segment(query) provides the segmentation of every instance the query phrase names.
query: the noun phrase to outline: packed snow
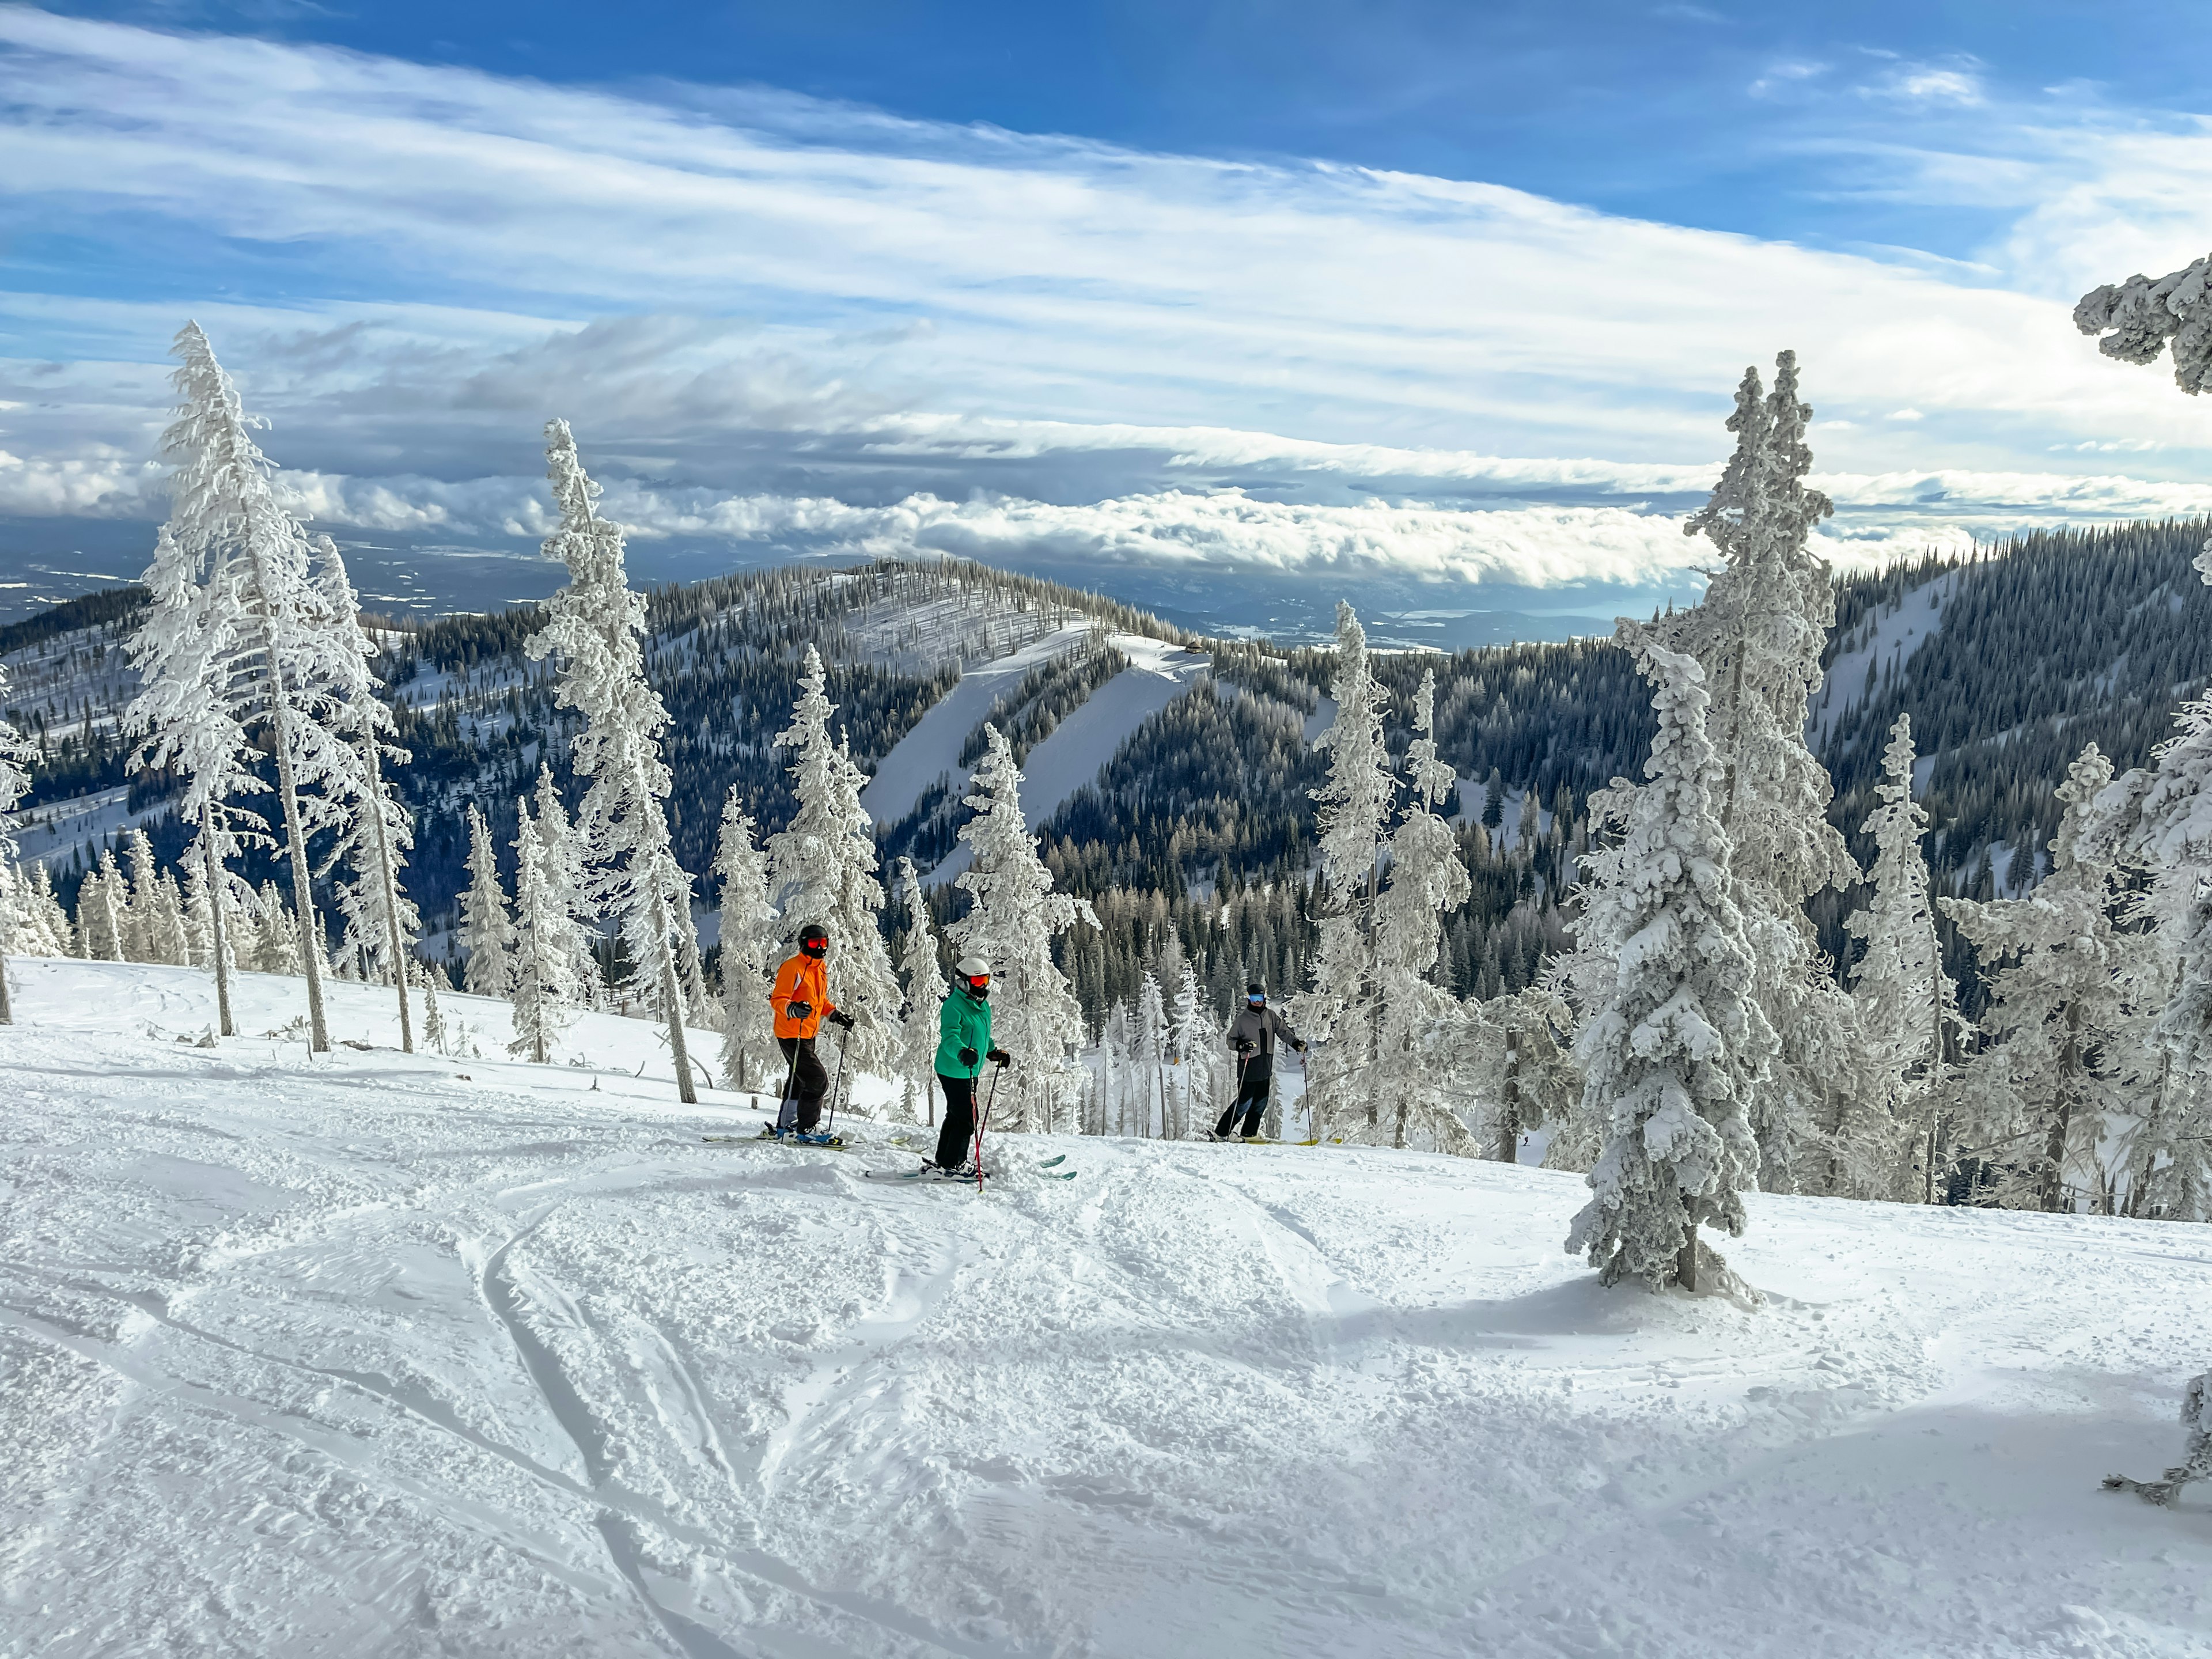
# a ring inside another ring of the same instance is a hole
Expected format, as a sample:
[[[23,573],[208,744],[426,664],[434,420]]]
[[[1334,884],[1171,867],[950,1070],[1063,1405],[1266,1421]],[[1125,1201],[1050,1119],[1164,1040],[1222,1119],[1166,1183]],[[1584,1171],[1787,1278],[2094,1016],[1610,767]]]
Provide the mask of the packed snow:
[[[0,1185],[0,1654],[804,1656],[2061,1655],[2112,1659],[2212,1654],[2212,1508],[2201,1492],[2169,1511],[2098,1489],[2100,1475],[2172,1462],[2181,1382],[2204,1364],[2212,1232],[2197,1226],[1747,1194],[1750,1231],[1727,1250],[1764,1305],[1600,1286],[1560,1243],[1586,1189],[1577,1177],[1414,1153],[1036,1137],[998,1145],[1005,1179],[981,1192],[866,1181],[864,1170],[911,1164],[884,1125],[849,1121],[855,1152],[701,1143],[758,1121],[737,1095],[679,1108],[655,1025],[586,1014],[555,1066],[397,1054],[389,990],[332,984],[333,1054],[311,1060],[295,1032],[300,981],[239,975],[241,1037],[204,1048],[213,987],[191,969],[18,959]],[[507,1041],[507,1005],[455,995],[446,1011],[489,1054]],[[1063,1152],[1077,1178],[1055,1183],[1030,1166]]]

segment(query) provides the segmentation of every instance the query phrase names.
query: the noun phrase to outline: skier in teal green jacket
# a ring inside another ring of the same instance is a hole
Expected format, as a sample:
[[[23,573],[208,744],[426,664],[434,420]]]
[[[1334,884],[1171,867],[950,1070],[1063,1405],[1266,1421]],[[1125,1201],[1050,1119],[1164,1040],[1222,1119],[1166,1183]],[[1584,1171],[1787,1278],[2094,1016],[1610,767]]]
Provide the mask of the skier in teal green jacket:
[[[992,1045],[992,1012],[988,1000],[991,975],[988,960],[971,954],[957,963],[955,978],[940,1010],[940,1039],[933,1064],[946,1101],[934,1164],[940,1172],[972,1178],[976,1171],[969,1157],[975,1133],[975,1085],[985,1060],[1005,1066],[1012,1063],[1011,1055]]]

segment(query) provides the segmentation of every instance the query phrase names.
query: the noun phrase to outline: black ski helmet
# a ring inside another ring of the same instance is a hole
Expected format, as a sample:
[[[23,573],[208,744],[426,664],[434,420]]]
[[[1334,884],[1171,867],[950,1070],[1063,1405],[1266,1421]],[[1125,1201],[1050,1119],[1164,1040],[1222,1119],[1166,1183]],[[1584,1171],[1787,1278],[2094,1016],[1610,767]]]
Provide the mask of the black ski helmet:
[[[818,958],[825,953],[828,942],[827,929],[818,924],[808,924],[801,928],[799,937],[799,950],[803,954]]]
[[[1248,1002],[1265,1002],[1266,995],[1263,986],[1256,981],[1248,983],[1246,993]]]

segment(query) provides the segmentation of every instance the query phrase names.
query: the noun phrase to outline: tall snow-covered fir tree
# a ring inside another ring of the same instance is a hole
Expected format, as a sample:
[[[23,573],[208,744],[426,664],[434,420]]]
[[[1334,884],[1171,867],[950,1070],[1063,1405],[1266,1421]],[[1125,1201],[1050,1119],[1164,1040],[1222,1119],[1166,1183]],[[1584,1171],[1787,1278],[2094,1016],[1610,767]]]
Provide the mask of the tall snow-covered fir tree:
[[[1899,714],[1884,757],[1885,777],[1863,829],[1876,848],[1869,902],[1846,919],[1847,931],[1867,946],[1850,969],[1865,1064],[1863,1085],[1845,1091],[1851,1103],[1837,1125],[1831,1155],[1838,1164],[1829,1189],[1854,1195],[1931,1201],[1938,1156],[1946,1076],[1946,1034],[1959,1024],[1954,987],[1944,971],[1922,840],[1929,828],[1928,815],[1911,796],[1915,755],[1909,714]]]
[[[2113,1062],[2123,1059],[2132,1020],[2118,979],[2126,942],[2115,927],[2118,868],[2095,826],[2094,799],[2112,781],[2111,762],[2092,743],[2077,758],[2057,794],[2065,805],[2049,875],[2024,897],[1982,902],[1950,897],[1938,900],[1989,970],[1990,1000],[1978,1023],[1986,1044],[1964,1067],[1959,1095],[1967,1129],[1987,1151],[2003,1150],[2000,1164],[2027,1166],[2027,1179],[2007,1194],[2049,1211],[2072,1207],[2074,1194],[2090,1184],[2075,1177],[2131,1091]]]
[[[1432,979],[1443,941],[1444,916],[1466,903],[1473,887],[1452,827],[1437,809],[1457,796],[1456,772],[1438,756],[1434,733],[1435,676],[1425,674],[1412,708],[1414,735],[1403,765],[1408,784],[1404,816],[1390,837],[1388,884],[1376,904],[1376,979],[1379,1046],[1392,1097],[1389,1133],[1392,1145],[1403,1147],[1411,1137],[1432,1151],[1472,1154],[1479,1148],[1452,1107],[1457,1091],[1445,1051],[1457,1000]]]
[[[515,933],[512,997],[514,1036],[507,1052],[541,1064],[549,1062],[559,1036],[571,1024],[576,992],[572,973],[574,923],[531,816],[527,798],[517,799]]]
[[[119,962],[126,960],[127,935],[123,900],[123,879],[111,848],[103,848],[93,870],[88,872],[78,893],[76,928],[86,959]]]
[[[1017,1062],[998,1083],[992,1121],[1007,1129],[1048,1131],[1069,1127],[1085,1079],[1079,1058],[1086,1036],[1080,1003],[1051,954],[1052,941],[1079,922],[1096,928],[1097,918],[1088,902],[1053,890],[1053,880],[1024,821],[1018,797],[1022,776],[1004,733],[986,723],[987,753],[975,769],[964,804],[975,811],[958,836],[970,848],[971,864],[955,881],[972,899],[969,914],[946,930],[958,954],[981,954],[992,963],[994,1042]]]
[[[253,441],[237,392],[197,324],[187,324],[175,343],[179,416],[163,434],[163,452],[176,461],[168,535],[183,565],[198,573],[206,593],[197,619],[208,634],[189,655],[210,664],[215,691],[245,729],[266,728],[275,758],[302,964],[307,982],[311,1048],[326,1052],[329,1043],[321,982],[323,950],[307,848],[312,831],[342,822],[347,804],[364,795],[357,753],[329,724],[337,700],[333,688],[359,643],[339,635],[313,573],[310,540],[298,521],[278,502],[270,482],[270,465]]]
[[[1148,968],[1141,976],[1133,1028],[1146,1098],[1144,1111],[1145,1133],[1169,1139],[1181,1137],[1172,1113],[1167,1072],[1170,1041],[1164,997],[1157,975]]]
[[[1336,662],[1331,689],[1336,705],[1334,720],[1315,744],[1329,754],[1328,779],[1315,792],[1322,909],[1309,987],[1291,1000],[1288,1017],[1312,1048],[1307,1065],[1305,1102],[1311,1133],[1324,1139],[1371,1138],[1382,1121],[1376,926],[1378,870],[1398,790],[1382,727],[1389,696],[1373,675],[1364,631],[1349,604],[1339,603],[1336,623]]]
[[[466,954],[463,984],[470,994],[489,997],[506,997],[513,988],[514,927],[501,879],[489,826],[472,803],[466,810],[471,846],[466,864],[471,880],[459,903],[459,943]]]
[[[810,923],[822,925],[829,934],[828,978],[833,1000],[858,1022],[848,1037],[852,1061],[863,1071],[887,1076],[898,1061],[901,997],[878,920],[885,902],[871,822],[859,799],[866,779],[830,730],[836,707],[826,696],[826,674],[817,650],[809,644],[790,725],[777,738],[778,746],[790,754],[795,810],[787,827],[767,840],[771,896],[789,930]]]
[[[313,538],[314,574],[332,638],[330,651],[331,727],[349,750],[350,769],[343,775],[356,793],[342,804],[338,837],[325,867],[345,864],[354,878],[338,889],[337,903],[345,925],[340,951],[357,953],[396,993],[403,1053],[415,1052],[407,962],[412,958],[420,928],[419,913],[401,881],[406,854],[413,847],[412,817],[383,775],[386,762],[404,764],[411,757],[391,740],[396,726],[370,665],[375,647],[361,624],[358,600],[337,546],[326,535]]]
[[[574,924],[571,933],[574,949],[569,971],[577,1006],[586,1008],[598,1007],[604,1000],[605,983],[592,943],[595,914],[591,904],[582,848],[549,764],[541,762],[532,805],[532,821],[545,861],[546,878]]]
[[[750,1091],[781,1079],[783,1060],[774,1036],[774,1014],[769,1001],[779,927],[775,911],[768,900],[768,864],[757,842],[755,821],[744,811],[739,790],[733,785],[724,803],[714,872],[720,890],[720,962],[723,1007],[720,1060],[726,1087]]]
[[[1177,973],[1170,1011],[1170,1042],[1182,1069],[1180,1114],[1186,1135],[1210,1129],[1220,1109],[1227,1104],[1221,1088],[1222,1036],[1218,1012],[1207,1003],[1194,966],[1185,957]]]
[[[618,919],[631,957],[647,975],[667,1025],[680,1099],[688,1105],[697,1102],[684,1030],[684,998],[678,959],[678,912],[688,918],[693,884],[672,856],[664,804],[672,783],[658,741],[668,719],[665,706],[645,677],[641,641],[645,630],[644,600],[628,588],[623,528],[595,512],[599,487],[585,472],[567,422],[556,419],[546,428],[548,471],[562,525],[544,544],[544,554],[566,564],[570,581],[546,604],[547,623],[526,643],[531,660],[556,659],[556,702],[581,714],[586,724],[572,742],[572,770],[588,782],[576,822],[598,905]]]
[[[140,688],[124,716],[124,730],[141,740],[134,758],[140,766],[181,771],[186,779],[179,816],[195,830],[185,859],[196,890],[209,896],[204,919],[210,935],[205,952],[216,982],[219,1033],[234,1036],[228,976],[240,951],[229,931],[252,908],[251,890],[228,866],[247,847],[270,845],[260,815],[234,804],[236,798],[265,792],[269,786],[247,765],[249,704],[237,687],[242,609],[235,584],[218,580],[224,556],[212,532],[191,535],[188,547],[166,523],[158,532],[153,561],[143,579],[151,597],[144,621],[125,648],[140,674]]]
[[[1821,659],[1836,613],[1829,567],[1810,548],[1812,529],[1832,510],[1827,497],[1804,483],[1814,458],[1805,438],[1813,410],[1800,400],[1795,353],[1780,353],[1771,393],[1763,395],[1757,369],[1747,369],[1729,425],[1738,445],[1708,503],[1685,523],[1686,534],[1705,534],[1723,557],[1700,604],[1656,623],[1656,643],[1698,658],[1711,703],[1706,726],[1723,771],[1715,804],[1732,849],[1733,891],[1757,959],[1756,993],[1782,1047],[1769,1085],[1748,1107],[1761,1149],[1763,1184],[1778,1191],[1824,1184],[1826,1129],[1844,1109],[1835,1088],[1855,1052],[1856,1011],[1822,957],[1806,902],[1823,888],[1846,889],[1861,878],[1839,832],[1827,821],[1832,781],[1803,738],[1809,702],[1824,675]]]
[[[0,1024],[13,1024],[12,1006],[7,983],[6,957],[20,949],[19,937],[28,937],[28,887],[16,867],[14,809],[29,787],[29,767],[35,752],[12,725],[0,719]],[[8,688],[6,668],[0,663],[0,706],[4,706]]]
[[[902,1085],[901,1097],[906,1121],[934,1123],[935,1054],[939,1040],[939,1014],[949,988],[940,966],[935,933],[914,861],[904,857],[898,865],[901,905],[907,921],[903,958],[905,1002],[901,1030],[898,1069]]]
[[[2142,868],[2150,885],[2128,905],[2129,920],[2150,926],[2149,937],[2138,936],[2124,956],[2121,993],[2131,1007],[2158,1004],[2148,1041],[2155,1057],[2138,1086],[2139,1103],[2124,1123],[2116,1159],[2130,1171],[2129,1212],[2180,1219],[2212,1220],[2212,696],[2185,701],[2175,715],[2176,733],[2156,750],[2151,768],[2132,769],[2099,793],[2083,840],[2096,855]],[[2212,584],[2212,542],[2194,561],[2200,577]],[[2162,970],[2169,981],[2165,997],[2157,998],[2153,981]]]
[[[1575,1047],[1585,1078],[1583,1115],[1604,1124],[1603,1149],[1588,1178],[1594,1196],[1573,1222],[1567,1249],[1583,1253],[1609,1284],[1626,1277],[1694,1291],[1726,1265],[1698,1236],[1704,1225],[1740,1235],[1746,1221],[1741,1193],[1757,1180],[1759,1153],[1747,1112],[1775,1053],[1776,1038],[1753,991],[1755,957],[1733,895],[1730,843],[1718,813],[1725,773],[1705,729],[1708,709],[1704,672],[1693,657],[1662,647],[1647,629],[1624,622],[1620,635],[1653,685],[1657,726],[1642,784],[1626,803],[1620,843],[1594,867],[1577,931],[1611,967]]]

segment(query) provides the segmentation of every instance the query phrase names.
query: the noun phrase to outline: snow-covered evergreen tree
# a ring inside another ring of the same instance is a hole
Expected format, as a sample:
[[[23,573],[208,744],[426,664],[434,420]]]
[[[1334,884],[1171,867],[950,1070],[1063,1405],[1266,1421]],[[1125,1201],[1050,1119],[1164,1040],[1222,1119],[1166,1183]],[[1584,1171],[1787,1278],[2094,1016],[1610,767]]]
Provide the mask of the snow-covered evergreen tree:
[[[1770,1084],[1749,1106],[1761,1150],[1763,1182],[1784,1191],[1825,1173],[1822,1125],[1838,1112],[1832,1085],[1855,1050],[1856,1010],[1822,957],[1806,901],[1826,886],[1844,890],[1861,878],[1840,835],[1826,819],[1832,782],[1803,738],[1809,702],[1823,677],[1821,659],[1835,617],[1829,567],[1810,548],[1812,529],[1832,511],[1827,497],[1804,483],[1814,458],[1805,438],[1813,410],[1800,400],[1795,353],[1781,353],[1771,392],[1763,396],[1757,370],[1747,369],[1729,425],[1738,446],[1708,504],[1685,523],[1686,534],[1705,534],[1724,556],[1700,604],[1656,623],[1656,643],[1698,659],[1711,703],[1706,726],[1723,771],[1715,804],[1732,849],[1734,894],[1758,962],[1754,981],[1765,1017],[1782,1043]]]
[[[1574,1146],[1566,1127],[1582,1096],[1583,1079],[1570,1051],[1575,1020],[1562,986],[1562,975],[1555,969],[1522,990],[1461,1004],[1456,1028],[1448,1028],[1443,1050],[1460,1076],[1471,1079],[1482,1118],[1476,1127],[1478,1151],[1498,1162],[1518,1162],[1524,1134],[1540,1128],[1549,1131],[1545,1160],[1554,1167],[1588,1169],[1602,1150],[1602,1140],[1594,1133],[1584,1146]]]
[[[304,948],[295,915],[273,881],[264,881],[256,897],[256,917],[258,926],[254,966],[259,972],[294,976],[302,974],[306,958],[314,954]]]
[[[191,965],[191,951],[183,909],[183,896],[173,871],[162,870],[155,878],[154,894],[146,926],[149,960],[175,966]]]
[[[1140,1133],[1137,1105],[1141,1094],[1136,1081],[1140,1069],[1136,1058],[1137,1042],[1132,1013],[1126,1002],[1116,1002],[1109,1011],[1102,1032],[1102,1079],[1105,1097],[1107,1127],[1102,1132],[1126,1137]]]
[[[1480,1148],[1453,1109],[1455,1085],[1448,1049],[1457,1000],[1431,978],[1442,945],[1443,917],[1467,902],[1473,884],[1460,855],[1455,834],[1437,809],[1457,796],[1456,772],[1437,755],[1434,732],[1435,678],[1432,670],[1423,679],[1412,708],[1414,734],[1404,764],[1408,785],[1405,815],[1390,838],[1389,882],[1376,906],[1378,1039],[1393,1097],[1389,1131],[1392,1145],[1405,1146],[1410,1135],[1432,1150],[1474,1154]]]
[[[1850,1104],[1833,1127],[1832,1156],[1838,1167],[1829,1189],[1862,1196],[1926,1200],[1931,1198],[1945,1082],[1945,1032],[1958,1024],[1954,988],[1943,969],[1922,841],[1928,830],[1928,814],[1911,797],[1915,756],[1909,714],[1898,715],[1884,758],[1885,777],[1863,829],[1876,848],[1870,902],[1845,921],[1850,935],[1866,941],[1866,950],[1850,967],[1865,1063],[1863,1084],[1844,1091]]]
[[[1307,1065],[1305,1101],[1312,1133],[1323,1139],[1371,1138],[1382,1120],[1376,912],[1379,866],[1398,790],[1382,727],[1389,696],[1374,677],[1362,628],[1349,604],[1340,602],[1337,611],[1334,723],[1315,743],[1329,755],[1330,774],[1316,798],[1322,908],[1310,987],[1291,1000],[1288,1018],[1314,1047]]]
[[[1195,968],[1186,957],[1177,975],[1170,1012],[1170,1039],[1182,1069],[1180,1114],[1182,1137],[1210,1127],[1227,1102],[1221,1087],[1221,1041],[1218,1016],[1206,1002]]]
[[[143,827],[134,825],[125,834],[123,860],[127,878],[121,893],[120,908],[123,929],[123,960],[151,963],[162,963],[152,937],[154,915],[158,901],[158,866],[149,839]]]
[[[507,1052],[542,1064],[549,1061],[559,1036],[572,1021],[575,990],[570,969],[574,960],[574,922],[533,823],[526,799],[517,799],[515,935],[513,959],[513,1036]]]
[[[268,729],[276,761],[301,958],[307,982],[311,1049],[330,1048],[321,985],[322,933],[315,909],[307,842],[313,829],[340,820],[345,802],[362,794],[356,754],[325,723],[334,709],[332,680],[355,644],[338,636],[313,575],[308,537],[272,491],[270,464],[252,440],[239,395],[197,324],[188,324],[176,339],[178,417],[163,434],[163,452],[176,460],[168,538],[177,573],[197,573],[204,591],[195,608],[172,620],[202,630],[190,644],[179,643],[178,711],[196,724],[210,701],[227,711],[221,736],[192,744],[213,758],[232,726]]]
[[[645,623],[643,599],[628,588],[622,527],[594,511],[599,488],[585,472],[567,422],[556,419],[546,426],[549,477],[562,523],[544,544],[544,554],[566,564],[570,581],[546,604],[547,623],[526,645],[532,660],[557,660],[556,702],[585,717],[571,751],[574,773],[588,781],[576,823],[599,910],[617,917],[632,960],[641,965],[665,1018],[680,1098],[686,1105],[697,1102],[684,1031],[684,1006],[678,961],[678,915],[688,917],[693,884],[673,859],[664,804],[672,782],[658,741],[668,721],[665,705],[645,678],[641,642]]]
[[[779,930],[776,913],[768,901],[768,864],[756,842],[756,823],[744,810],[739,791],[733,785],[724,803],[714,874],[720,889],[720,974],[723,1003],[720,1058],[725,1085],[737,1091],[754,1091],[781,1079],[784,1062],[774,1036],[774,1015],[769,1001]]]
[[[2048,877],[2022,898],[1982,902],[1948,897],[1938,901],[1989,969],[1990,1001],[1978,1023],[1987,1044],[1965,1067],[1960,1094],[1970,1130],[1986,1150],[2004,1149],[2002,1163],[2028,1165],[2028,1181],[2014,1194],[2048,1211],[2072,1207],[2074,1192],[2094,1186],[2088,1167],[2110,1114],[2124,1107],[2125,1088],[2118,1068],[2131,1022],[2118,977],[2126,942],[2115,927],[2118,870],[2106,840],[2094,833],[2095,799],[2112,780],[2111,762],[2092,744],[2085,748],[2057,793],[2065,805]]]
[[[830,731],[836,707],[826,696],[826,674],[817,650],[809,644],[790,726],[777,738],[778,745],[794,757],[789,768],[796,807],[787,827],[767,840],[771,896],[787,925],[821,924],[830,934],[829,981],[837,1006],[859,1021],[850,1036],[851,1059],[864,1071],[888,1075],[897,1063],[902,999],[878,921],[884,902],[871,821],[859,800],[865,777]]]
[[[210,966],[216,984],[219,1031],[235,1036],[228,977],[241,952],[228,932],[231,922],[252,906],[227,862],[247,847],[268,844],[264,822],[257,813],[233,804],[236,797],[266,792],[268,786],[247,764],[246,701],[239,685],[240,594],[235,582],[212,580],[225,561],[213,531],[181,544],[167,523],[158,532],[154,559],[143,579],[151,597],[144,621],[125,649],[140,674],[140,688],[124,716],[124,730],[140,738],[137,763],[181,771],[186,781],[179,815],[195,830],[185,855],[188,891],[233,900],[191,909],[194,927],[206,932],[193,955]]]
[[[1143,974],[1133,1024],[1146,1095],[1143,1114],[1144,1133],[1170,1139],[1179,1138],[1170,1109],[1167,1073],[1170,1037],[1164,994],[1157,975],[1148,969]]]
[[[939,963],[938,943],[914,860],[901,859],[898,868],[900,898],[907,925],[903,962],[905,995],[898,1064],[907,1120],[934,1123],[935,1054],[939,1040],[939,1013],[949,988]],[[918,1097],[921,1114],[913,1111],[911,1102]]]
[[[499,872],[490,830],[480,811],[471,803],[466,811],[471,847],[466,864],[471,880],[459,903],[459,943],[465,954],[465,988],[470,994],[504,998],[513,988],[514,930]]]
[[[330,726],[344,745],[343,763],[319,769],[332,783],[352,795],[338,802],[340,833],[328,864],[349,866],[355,877],[339,890],[338,902],[344,924],[341,951],[371,969],[396,991],[403,1053],[415,1052],[406,963],[412,959],[420,929],[420,915],[401,881],[406,854],[413,847],[412,817],[383,775],[386,763],[404,764],[410,756],[391,740],[395,723],[369,664],[375,647],[361,624],[359,604],[336,544],[326,535],[314,538],[314,578],[331,635],[327,662]]]
[[[88,959],[116,962],[125,961],[127,939],[123,899],[124,880],[111,848],[103,848],[94,869],[87,872],[79,891],[77,927]]]
[[[592,945],[596,920],[588,896],[588,884],[582,849],[549,764],[541,762],[533,803],[532,818],[545,859],[546,878],[574,921],[574,957],[569,969],[579,1006],[597,1007],[605,1000],[605,981]]]
[[[971,896],[969,913],[946,931],[958,953],[983,955],[993,965],[994,1040],[1016,1060],[999,1087],[993,1121],[1007,1129],[1047,1131],[1066,1127],[1083,1082],[1078,1056],[1085,1038],[1080,1003],[1051,955],[1051,941],[1079,922],[1098,926],[1090,903],[1055,891],[1022,815],[1018,797],[1022,776],[1004,733],[986,723],[987,753],[976,769],[964,804],[975,811],[958,836],[970,848],[971,862],[955,884]]]
[[[423,1041],[428,1050],[441,1054],[453,1054],[452,1037],[444,1018],[438,993],[441,983],[448,983],[442,969],[418,959],[410,964],[410,975],[422,993],[423,1006]]]
[[[26,901],[9,895],[21,892],[24,884],[15,872],[17,848],[14,835],[14,809],[29,787],[29,768],[35,752],[12,725],[0,719],[0,871],[8,873],[8,891],[0,893],[0,1024],[12,1024],[12,1007],[7,983],[6,957],[20,949],[19,938],[29,932],[21,921]],[[5,664],[0,664],[0,706],[3,706],[9,690]]]
[[[54,891],[45,864],[33,861],[25,864],[0,864],[0,878],[8,881],[13,930],[6,952],[25,957],[65,957],[75,953],[74,930]]]
[[[1609,979],[1576,1042],[1585,1079],[1583,1114],[1605,1123],[1605,1146],[1588,1179],[1594,1196],[1576,1218],[1567,1243],[1613,1283],[1625,1277],[1694,1290],[1725,1265],[1698,1237],[1702,1225],[1741,1234],[1745,1218],[1741,1193],[1757,1179],[1759,1152],[1747,1113],[1775,1052],[1775,1037],[1753,994],[1754,957],[1732,893],[1731,846],[1717,809],[1724,774],[1707,733],[1705,674],[1693,657],[1662,647],[1648,629],[1624,622],[1620,635],[1653,686],[1657,726],[1642,785],[1626,804],[1621,842],[1586,890],[1580,934],[1611,963]]]

